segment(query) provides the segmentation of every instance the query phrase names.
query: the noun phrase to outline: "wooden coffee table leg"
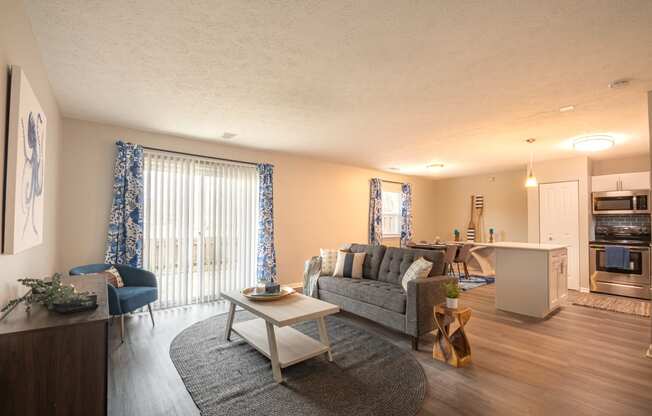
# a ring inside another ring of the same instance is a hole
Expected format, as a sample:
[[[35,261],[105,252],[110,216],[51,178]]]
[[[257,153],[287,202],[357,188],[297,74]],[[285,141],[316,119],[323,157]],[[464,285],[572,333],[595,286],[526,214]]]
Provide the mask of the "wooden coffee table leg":
[[[283,381],[278,355],[278,351],[274,329],[274,325],[269,322],[266,322],[266,327],[271,361],[274,380],[278,383],[284,382]]]
[[[330,348],[330,343],[328,335],[324,318],[322,317],[317,321],[319,330],[320,338],[321,343],[329,347],[328,351],[326,353],[329,362],[333,362],[332,355]]]
[[[235,303],[230,303],[230,305],[225,332],[225,337],[226,341],[230,341],[230,336],[235,313],[236,305]]]

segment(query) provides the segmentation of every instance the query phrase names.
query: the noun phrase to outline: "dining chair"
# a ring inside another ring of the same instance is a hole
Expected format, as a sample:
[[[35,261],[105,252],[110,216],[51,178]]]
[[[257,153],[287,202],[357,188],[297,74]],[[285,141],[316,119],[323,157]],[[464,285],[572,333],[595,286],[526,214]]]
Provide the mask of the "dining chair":
[[[465,243],[460,247],[454,260],[454,262],[457,266],[458,272],[459,277],[461,278],[460,264],[462,265],[464,271],[464,275],[467,280],[470,276],[468,270],[467,261],[470,254],[471,249],[475,245],[471,243]]]
[[[451,274],[455,278],[455,274],[453,266],[458,250],[458,245],[454,244],[447,244],[446,247],[444,259],[444,274],[448,275]]]

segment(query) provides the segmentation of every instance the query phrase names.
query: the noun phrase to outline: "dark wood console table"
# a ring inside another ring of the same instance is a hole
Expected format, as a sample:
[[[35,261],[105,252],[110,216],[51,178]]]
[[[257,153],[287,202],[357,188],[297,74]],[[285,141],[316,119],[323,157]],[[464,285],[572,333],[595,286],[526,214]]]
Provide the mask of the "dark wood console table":
[[[64,315],[49,311],[40,305],[34,305],[28,314],[23,305],[19,305],[0,322],[0,415],[107,415],[108,321],[109,317],[106,282],[102,276],[64,277],[64,283],[72,283],[80,291],[92,291],[98,295],[98,308],[92,311]]]

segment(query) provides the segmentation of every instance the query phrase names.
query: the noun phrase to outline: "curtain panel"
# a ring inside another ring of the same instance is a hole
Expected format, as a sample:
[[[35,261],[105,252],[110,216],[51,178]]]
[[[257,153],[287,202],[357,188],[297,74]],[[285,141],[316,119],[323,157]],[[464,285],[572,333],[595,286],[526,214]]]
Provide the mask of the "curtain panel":
[[[401,214],[402,218],[400,242],[402,247],[406,247],[408,242],[412,240],[412,191],[410,183],[404,183],[401,187],[402,191],[401,198]]]
[[[380,245],[382,241],[382,180],[379,178],[372,178],[370,182],[370,191],[369,214],[369,244],[374,245]]]
[[[128,265],[134,267],[142,267],[143,225],[143,195],[144,191],[143,172],[143,148],[139,145],[117,141],[117,155],[114,167],[114,173],[113,196],[107,236],[105,258],[105,263]]]
[[[258,203],[259,207],[258,228],[257,255],[257,278],[259,282],[276,281],[276,257],[274,243],[273,191],[273,165],[267,164],[258,164],[257,169],[259,177],[259,184]]]

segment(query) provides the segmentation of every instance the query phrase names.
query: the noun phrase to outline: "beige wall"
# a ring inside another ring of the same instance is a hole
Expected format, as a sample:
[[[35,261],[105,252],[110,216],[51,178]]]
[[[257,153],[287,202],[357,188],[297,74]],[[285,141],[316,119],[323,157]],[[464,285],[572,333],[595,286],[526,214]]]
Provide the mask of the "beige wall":
[[[580,213],[579,224],[579,256],[580,288],[588,291],[589,283],[589,262],[588,257],[589,253],[588,244],[592,227],[592,217],[590,209],[590,183],[591,161],[585,156],[566,159],[540,162],[534,164],[534,173],[540,184],[556,182],[577,180],[579,188],[579,209]],[[538,188],[529,188],[527,192],[528,210],[528,242],[539,242],[539,199]]]
[[[636,155],[614,159],[598,160],[592,160],[592,175],[595,176],[599,175],[616,174],[634,172],[642,172],[650,170],[650,154],[642,154],[640,155]]]
[[[22,67],[47,117],[44,204],[45,209],[44,224],[44,243],[38,246],[14,255],[0,255],[0,306],[23,292],[23,288],[15,280],[19,278],[30,277],[42,277],[55,271],[57,248],[56,242],[57,234],[56,224],[60,137],[60,117],[58,107],[50,88],[45,69],[42,63],[36,41],[32,33],[30,21],[26,15],[22,1],[16,0],[2,1],[0,16],[0,114],[0,135],[3,144],[6,137],[6,121],[7,111],[5,98],[8,90],[7,70],[9,65],[17,65]],[[4,144],[0,149],[0,167],[4,170]],[[3,191],[4,181],[0,179],[0,195]],[[0,219],[2,213],[0,208]]]
[[[520,170],[489,174],[438,180],[434,182],[434,186],[437,202],[433,208],[436,215],[435,234],[428,237],[433,240],[436,235],[447,241],[453,238],[453,229],[457,228],[461,231],[463,236],[470,219],[470,195],[475,194],[483,194],[485,201],[485,207],[481,224],[476,224],[481,232],[478,239],[484,241],[488,238],[488,228],[493,226],[496,230],[497,241],[527,241],[527,194],[524,186],[525,174],[525,168]]]
[[[276,243],[279,279],[284,283],[301,281],[304,260],[319,253],[320,248],[335,248],[346,242],[367,242],[369,179],[376,176],[391,180],[411,182],[413,189],[414,239],[430,238],[433,234],[435,219],[433,209],[435,201],[432,191],[432,180],[391,174],[279,153],[259,151],[203,141],[199,141],[64,118],[63,126],[62,191],[60,223],[61,231],[61,267],[64,271],[76,265],[102,261],[107,224],[111,200],[112,168],[115,155],[115,141],[119,138],[144,145],[211,156],[275,164],[274,182]]]

